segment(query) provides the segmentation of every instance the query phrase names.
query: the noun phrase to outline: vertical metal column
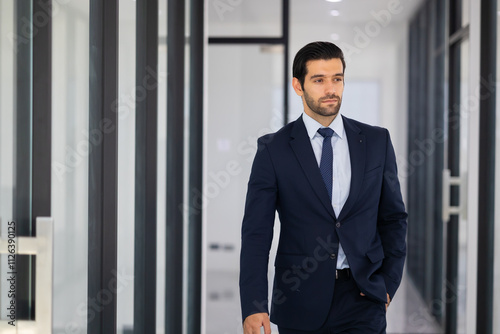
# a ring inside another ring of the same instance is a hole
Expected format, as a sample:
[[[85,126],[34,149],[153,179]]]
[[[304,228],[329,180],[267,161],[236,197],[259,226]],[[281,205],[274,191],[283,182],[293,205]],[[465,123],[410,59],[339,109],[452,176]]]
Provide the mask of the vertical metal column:
[[[417,112],[415,119],[416,137],[412,139],[413,147],[411,154],[420,150],[416,143],[415,139],[422,140],[425,138],[425,121],[423,117],[420,117],[419,112],[427,108],[425,93],[428,85],[427,81],[428,79],[426,69],[428,65],[426,61],[427,59],[427,38],[426,29],[429,23],[427,16],[428,9],[427,4],[422,7],[422,13],[419,18],[418,27],[418,35],[417,62],[419,70],[417,74],[418,80],[417,87],[418,93],[418,97],[416,102]],[[418,161],[411,155],[410,162],[415,169],[417,197],[416,205],[418,214],[417,219],[412,222],[418,225],[418,237],[419,251],[417,252],[419,265],[417,285],[422,296],[426,298],[426,287],[425,283],[426,265],[426,253],[424,250],[426,247],[426,225],[424,213],[425,213],[425,203],[420,199],[425,198],[425,188],[424,186],[426,178],[424,164],[415,163]]]
[[[460,177],[460,126],[461,122],[460,115],[460,85],[461,63],[461,46],[458,40],[449,46],[449,55],[448,78],[449,85],[448,104],[448,167],[452,177]],[[458,281],[459,219],[458,215],[451,215],[446,227],[447,238],[446,251],[447,256],[446,263],[446,275],[445,298],[446,302],[445,331],[448,334],[453,334],[457,332],[458,289]],[[449,8],[449,36],[451,36],[461,28],[462,8],[462,0],[450,1]],[[456,186],[450,189],[450,205],[455,206],[460,206],[459,190]]]
[[[204,32],[204,18],[205,0],[191,0],[190,9],[190,66],[189,94],[190,107],[189,132],[189,210],[185,211],[188,215],[188,258],[187,333],[192,334],[197,334],[201,332],[202,292],[202,237],[203,233],[202,224],[202,199],[199,195],[203,188],[203,157],[204,81],[204,47],[205,43]]]
[[[52,0],[38,1],[33,1],[33,22],[37,29],[37,33],[33,35],[33,57],[32,61],[33,81],[33,132],[32,161],[33,165],[32,172],[32,220],[33,234],[36,235],[36,217],[51,217],[51,120],[51,87],[52,35],[51,12]]]
[[[420,183],[423,196],[421,214],[423,229],[423,245],[422,250],[424,254],[423,291],[423,298],[428,304],[432,304],[432,283],[433,273],[432,268],[435,256],[433,233],[433,226],[435,222],[433,220],[434,205],[436,204],[434,196],[435,192],[433,188],[435,181],[433,178],[434,156],[425,151],[426,156],[420,168],[422,174],[422,178]],[[427,2],[424,7],[423,17],[425,26],[422,32],[423,43],[422,46],[422,61],[423,65],[422,82],[424,86],[422,92],[427,98],[421,98],[423,108],[425,115],[421,121],[421,135],[419,139],[420,143],[427,143],[432,137],[432,132],[435,128],[432,109],[434,100],[434,95],[435,83],[431,78],[435,70],[432,60],[434,42],[433,29],[435,23],[433,19],[433,10],[431,2]]]
[[[136,150],[135,173],[135,242],[134,275],[134,333],[156,333],[156,277],[157,273],[156,262],[157,202],[157,159],[158,81],[158,0],[137,0],[136,5],[137,24],[136,29],[136,87],[141,88],[143,94],[140,98],[136,95]]]
[[[449,66],[449,108],[448,117],[449,121],[448,130],[448,168],[452,176],[457,178],[460,174],[459,166],[460,148],[460,118],[458,106],[460,102],[460,44],[455,44],[450,47]],[[459,219],[458,215],[451,215],[450,219],[447,224],[447,240],[446,281],[446,317],[445,321],[447,334],[456,333],[457,327],[458,287],[458,255]],[[460,201],[458,189],[455,187],[450,190],[450,205],[454,206],[458,206]]]
[[[16,2],[16,46],[16,132],[15,157],[14,218],[17,222],[18,236],[36,236],[36,226],[35,221],[37,216],[50,216],[51,202],[51,42],[52,38],[51,11],[51,0],[39,1],[33,1],[22,0]],[[17,319],[33,319],[35,312],[35,264],[36,258],[32,256],[19,256],[17,266],[18,271],[17,282]]]
[[[15,4],[15,33],[17,37],[15,49],[16,74],[15,79],[16,85],[15,92],[16,96],[15,107],[15,130],[14,135],[15,139],[14,152],[15,165],[14,172],[13,203],[13,217],[17,224],[17,236],[32,236],[33,231],[32,218],[32,198],[31,194],[32,184],[32,157],[31,153],[32,145],[31,135],[32,131],[32,73],[31,69],[32,59],[32,36],[30,32],[32,13],[31,0],[17,0]],[[32,298],[34,294],[34,284],[32,277],[34,266],[34,257],[22,255],[17,257],[17,292],[16,317],[21,320],[34,320],[34,302]]]
[[[289,118],[288,112],[289,110],[289,90],[290,88],[288,84],[290,81],[289,55],[289,38],[290,4],[290,0],[283,0],[282,5],[282,34],[284,49],[284,79],[283,83],[284,87],[283,95],[283,111],[284,115],[283,122],[284,120],[284,125],[288,124]]]
[[[433,232],[435,253],[432,271],[433,272],[432,295],[433,300],[441,300],[443,288],[443,241],[444,231],[442,217],[442,206],[438,204],[442,202],[442,172],[444,168],[444,118],[445,80],[445,53],[446,47],[445,42],[446,32],[446,21],[439,19],[445,16],[445,2],[438,0],[434,1],[435,13],[435,50],[441,50],[434,54],[435,71],[433,77],[436,84],[434,105],[434,119],[435,129],[443,134],[443,138],[441,142],[440,137],[436,136],[436,146],[434,154],[434,185],[435,199],[433,220],[434,222],[434,230]],[[441,324],[444,310],[441,303],[435,303],[431,310],[440,324]]]
[[[51,107],[52,49],[52,22],[51,0],[40,0],[32,2],[32,23],[38,33],[33,34],[32,79],[32,155],[31,223],[33,236],[36,235],[36,217],[51,217],[51,211]],[[36,272],[36,258],[33,258],[32,271],[32,296],[36,296],[35,286]]]
[[[17,232],[19,236],[36,236],[36,228],[35,219],[39,216],[50,216],[51,172],[51,61],[52,44],[51,1],[32,1],[22,0],[15,3],[16,26],[16,115],[15,173],[14,198],[14,219],[17,223]],[[19,256],[17,264],[17,319],[33,319],[35,312],[35,256]]]
[[[184,88],[185,36],[185,0],[168,0],[167,36],[167,164],[166,243],[166,284],[165,333],[182,333],[183,313],[183,223],[184,214],[183,210],[184,162]]]
[[[483,334],[493,334],[494,258],[495,200],[495,158],[496,118],[496,86],[486,87],[481,84],[480,120],[479,171],[479,189],[478,232],[478,274],[477,297],[477,313],[476,332]],[[480,75],[483,80],[495,82],[497,73],[496,62],[498,42],[497,37],[497,0],[482,0],[481,5],[481,46]]]
[[[417,277],[418,265],[415,249],[418,249],[418,239],[417,235],[416,224],[413,224],[416,198],[416,178],[414,173],[409,173],[408,178],[407,210],[408,212],[408,229],[407,266],[410,276],[415,279]],[[414,146],[413,141],[416,134],[414,123],[416,114],[415,107],[417,98],[416,93],[417,73],[418,69],[414,66],[410,66],[408,76],[408,138],[407,149],[410,154]],[[410,22],[409,31],[409,47],[408,64],[416,64],[416,56],[418,32],[418,23],[416,19],[414,19]]]
[[[450,170],[451,176],[456,177],[460,176],[459,164],[460,160],[460,116],[458,107],[460,104],[460,44],[450,45],[449,58],[449,96],[448,127],[448,169]],[[450,219],[447,224],[447,231],[446,288],[446,315],[445,324],[447,334],[452,334],[457,332],[458,282],[459,220],[458,215],[451,215]],[[455,206],[459,206],[459,188],[453,187],[450,191],[450,205]],[[442,190],[447,192],[447,189]]]
[[[90,29],[89,128],[89,132],[98,132],[102,134],[102,143],[93,147],[89,157],[89,204],[88,267],[88,325],[87,330],[88,334],[106,333],[116,333],[117,235],[117,130],[118,66],[118,0],[90,0]]]

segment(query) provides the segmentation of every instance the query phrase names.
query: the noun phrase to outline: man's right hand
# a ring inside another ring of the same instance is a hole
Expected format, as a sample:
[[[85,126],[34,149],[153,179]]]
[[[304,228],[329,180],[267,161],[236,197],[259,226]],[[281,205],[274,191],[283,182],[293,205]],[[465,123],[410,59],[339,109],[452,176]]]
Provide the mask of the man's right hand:
[[[271,334],[270,322],[269,317],[267,313],[257,313],[249,316],[245,319],[243,324],[244,334],[261,334],[260,328],[264,326],[264,334]]]

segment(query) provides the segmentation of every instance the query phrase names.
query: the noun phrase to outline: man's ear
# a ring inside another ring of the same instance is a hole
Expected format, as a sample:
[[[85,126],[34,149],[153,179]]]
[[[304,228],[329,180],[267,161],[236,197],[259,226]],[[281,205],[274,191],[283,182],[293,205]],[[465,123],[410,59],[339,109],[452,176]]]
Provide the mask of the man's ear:
[[[303,94],[303,90],[300,82],[298,78],[294,77],[293,77],[292,81],[292,85],[297,95],[302,96]]]

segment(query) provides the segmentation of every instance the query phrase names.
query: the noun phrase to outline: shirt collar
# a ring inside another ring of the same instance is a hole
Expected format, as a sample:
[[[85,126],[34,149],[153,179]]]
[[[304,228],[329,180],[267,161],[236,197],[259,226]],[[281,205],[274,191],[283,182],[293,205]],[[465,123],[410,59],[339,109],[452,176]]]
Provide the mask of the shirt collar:
[[[308,135],[311,140],[317,135],[318,135],[317,130],[324,127],[318,122],[304,112],[303,113],[303,119]],[[335,133],[341,140],[345,137],[345,133],[343,121],[341,114],[339,113],[332,123],[329,126]]]

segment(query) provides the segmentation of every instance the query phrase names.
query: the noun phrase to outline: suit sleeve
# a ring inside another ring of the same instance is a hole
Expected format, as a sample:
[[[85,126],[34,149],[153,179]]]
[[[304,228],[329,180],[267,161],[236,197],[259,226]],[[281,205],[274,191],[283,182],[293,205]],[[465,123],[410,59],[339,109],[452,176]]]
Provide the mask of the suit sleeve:
[[[385,256],[382,267],[380,271],[384,278],[387,292],[392,299],[401,281],[406,254],[406,239],[407,217],[404,204],[402,199],[396,163],[396,159],[393,147],[388,131],[386,129],[386,158],[383,177],[383,181],[379,205],[378,218],[378,230],[381,238]]]
[[[240,259],[240,295],[243,321],[247,316],[256,313],[268,312],[268,269],[269,253],[272,241],[277,197],[277,182],[270,154],[266,146],[264,137],[259,139],[257,152],[253,164],[248,186],[244,216],[242,226],[242,239]]]

